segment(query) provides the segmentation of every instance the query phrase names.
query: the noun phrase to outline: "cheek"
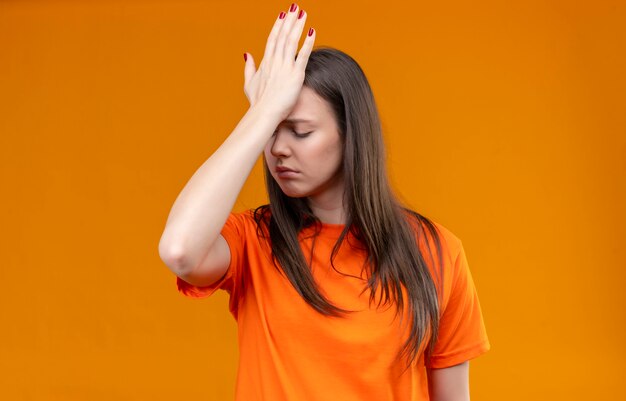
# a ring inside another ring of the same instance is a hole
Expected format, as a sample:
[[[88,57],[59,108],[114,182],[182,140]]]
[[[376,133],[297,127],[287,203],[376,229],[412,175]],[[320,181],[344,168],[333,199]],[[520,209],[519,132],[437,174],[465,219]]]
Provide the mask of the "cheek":
[[[343,152],[341,141],[328,138],[321,138],[318,142],[309,144],[302,152],[306,152],[309,159],[313,159],[326,164],[330,163],[342,158]]]
[[[330,166],[331,164],[334,169],[341,164],[343,156],[343,151],[342,146],[340,142],[331,145],[326,148],[323,157],[327,162]]]
[[[342,164],[343,155],[342,153],[342,149],[333,145],[325,144],[315,148],[311,147],[300,153],[300,162],[302,165],[306,165],[306,170],[314,176],[320,179],[326,179],[335,174]]]

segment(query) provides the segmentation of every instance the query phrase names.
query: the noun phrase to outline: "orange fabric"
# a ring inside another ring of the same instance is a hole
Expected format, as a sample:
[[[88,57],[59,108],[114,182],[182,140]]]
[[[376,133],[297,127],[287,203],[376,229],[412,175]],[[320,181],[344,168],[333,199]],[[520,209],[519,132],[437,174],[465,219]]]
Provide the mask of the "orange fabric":
[[[236,401],[270,400],[353,401],[360,400],[395,401],[428,400],[428,388],[423,351],[404,374],[405,360],[397,360],[396,356],[408,334],[406,308],[402,319],[395,315],[395,306],[383,305],[377,311],[377,301],[369,307],[369,290],[359,295],[365,284],[361,271],[366,254],[345,241],[335,260],[335,269],[355,277],[342,275],[333,269],[329,264],[331,249],[344,226],[325,224],[315,243],[315,253],[311,267],[315,279],[324,295],[337,306],[356,311],[344,318],[328,317],[318,313],[305,302],[289,282],[272,264],[269,245],[257,236],[257,230],[251,211],[230,214],[222,233],[231,249],[231,264],[224,277],[209,287],[196,287],[177,277],[177,288],[184,295],[195,298],[205,298],[221,288],[230,294],[230,310],[238,324],[240,358],[236,392]],[[461,242],[456,236],[435,222],[441,233],[444,260],[443,283],[439,281],[430,263],[431,273],[443,289],[439,337],[429,367],[444,368],[475,358],[490,349],[478,299]],[[301,244],[306,256],[310,254],[311,239],[304,239],[308,229],[301,234]]]

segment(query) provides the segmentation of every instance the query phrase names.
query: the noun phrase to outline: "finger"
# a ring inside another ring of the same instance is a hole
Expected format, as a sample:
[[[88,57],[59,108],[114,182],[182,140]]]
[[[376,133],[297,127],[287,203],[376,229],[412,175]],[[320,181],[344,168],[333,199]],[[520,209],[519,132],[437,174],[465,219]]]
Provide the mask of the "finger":
[[[249,84],[248,83],[253,77],[256,71],[256,68],[254,60],[251,54],[249,53],[245,53],[247,57],[247,60],[245,61],[244,74],[245,81],[245,85]]]
[[[308,32],[304,42],[297,56],[295,64],[297,69],[304,71],[308,62],[311,53],[313,49],[314,41],[315,41],[316,33],[315,29],[310,28]]]
[[[283,56],[285,60],[293,61],[295,57],[298,46],[300,40],[307,16],[308,16],[306,12],[301,9],[297,16],[301,17],[297,19],[293,28],[289,34],[285,47],[285,52]]]
[[[276,19],[274,24],[267,39],[265,51],[262,63],[270,65],[272,60],[276,45],[276,40],[283,24],[286,13],[281,11]],[[284,14],[283,18],[280,16]]]
[[[290,9],[280,30],[276,42],[276,47],[274,51],[274,58],[276,61],[279,57],[282,60],[285,55],[285,49],[287,38],[288,38],[297,19],[298,10],[298,6],[294,3]]]

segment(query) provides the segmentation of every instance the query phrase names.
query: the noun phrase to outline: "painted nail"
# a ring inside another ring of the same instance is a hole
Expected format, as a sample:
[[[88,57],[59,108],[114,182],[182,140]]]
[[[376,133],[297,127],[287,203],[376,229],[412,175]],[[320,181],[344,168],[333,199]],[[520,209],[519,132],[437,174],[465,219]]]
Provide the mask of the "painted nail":
[[[314,31],[313,27],[312,29],[311,27],[308,33],[308,36],[312,36]]]
[[[304,10],[301,9],[298,15],[298,19],[301,19],[302,18],[304,14]]]
[[[286,13],[281,11],[280,15],[279,13],[279,18],[282,19],[284,19],[286,15]]]
[[[296,3],[292,3],[291,7],[290,8],[290,12],[294,12],[295,11],[297,7]]]
[[[247,53],[244,53],[243,57],[244,55],[244,61],[247,61]]]

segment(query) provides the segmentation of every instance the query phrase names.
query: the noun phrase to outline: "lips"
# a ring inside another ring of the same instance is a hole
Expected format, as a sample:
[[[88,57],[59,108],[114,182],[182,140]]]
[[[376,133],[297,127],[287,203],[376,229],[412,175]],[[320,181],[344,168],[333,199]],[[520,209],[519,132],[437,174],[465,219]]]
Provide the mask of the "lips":
[[[285,179],[296,178],[299,174],[299,172],[290,168],[282,166],[277,166],[275,169],[278,178]]]
[[[278,173],[287,172],[292,172],[297,173],[297,171],[286,167],[281,166],[277,166],[276,168],[276,172]]]

